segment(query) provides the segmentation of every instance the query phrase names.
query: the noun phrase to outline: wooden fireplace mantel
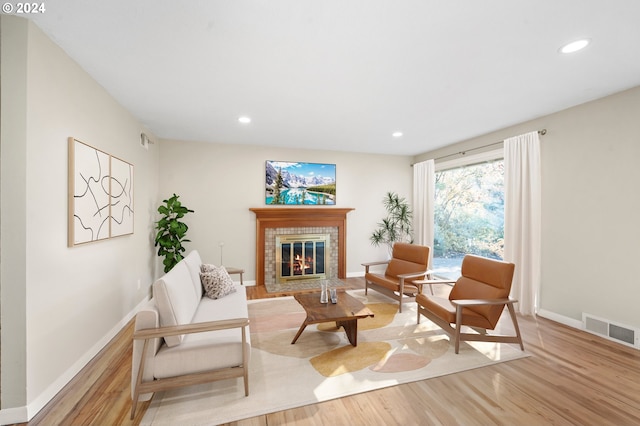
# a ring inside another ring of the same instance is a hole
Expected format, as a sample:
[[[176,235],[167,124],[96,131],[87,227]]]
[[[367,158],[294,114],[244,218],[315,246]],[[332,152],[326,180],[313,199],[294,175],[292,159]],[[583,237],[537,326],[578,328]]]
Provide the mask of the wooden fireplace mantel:
[[[256,285],[265,285],[265,228],[306,227],[338,227],[338,278],[346,278],[346,230],[347,214],[355,208],[296,207],[272,207],[268,208],[250,208],[249,210],[256,214]]]

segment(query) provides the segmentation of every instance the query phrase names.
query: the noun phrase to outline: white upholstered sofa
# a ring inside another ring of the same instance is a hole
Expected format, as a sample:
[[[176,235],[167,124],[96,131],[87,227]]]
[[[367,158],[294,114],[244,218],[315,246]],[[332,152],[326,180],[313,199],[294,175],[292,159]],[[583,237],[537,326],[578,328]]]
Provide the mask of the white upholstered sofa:
[[[245,396],[248,395],[248,365],[250,354],[250,338],[247,328],[249,321],[245,287],[236,284],[236,291],[218,299],[212,299],[203,294],[200,276],[201,259],[197,251],[192,252],[153,284],[153,298],[136,314],[134,335],[131,384],[133,400],[131,414],[133,420],[138,401],[150,400],[154,392],[217,380],[244,377]]]

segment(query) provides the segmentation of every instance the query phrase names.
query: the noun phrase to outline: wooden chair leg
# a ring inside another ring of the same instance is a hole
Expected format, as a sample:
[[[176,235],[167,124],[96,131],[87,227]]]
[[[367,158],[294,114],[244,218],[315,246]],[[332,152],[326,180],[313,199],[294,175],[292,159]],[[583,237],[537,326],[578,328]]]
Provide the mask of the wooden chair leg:
[[[513,323],[517,338],[522,351],[524,351],[523,341],[522,340],[518,324],[516,315],[515,310],[513,306],[513,303],[508,303],[507,306]]]
[[[130,419],[133,420],[135,416],[135,413],[137,405],[138,399],[137,393],[136,391],[136,395],[133,396],[131,413],[130,415]]]
[[[249,383],[248,378],[249,366],[248,362],[249,358],[249,351],[248,346],[246,340],[246,327],[242,327],[241,332],[242,338],[243,360],[243,376],[244,382],[245,396],[249,396]]]
[[[132,420],[134,419],[140,391],[139,390],[139,386],[141,385],[143,377],[145,365],[145,356],[147,352],[149,343],[149,339],[145,339],[142,350],[142,355],[139,366],[133,393],[132,398],[132,406],[130,418]]]
[[[455,342],[455,354],[459,353],[460,340],[462,316],[462,308],[461,306],[457,306],[456,313],[456,326],[454,338]]]
[[[368,293],[368,285],[369,283],[367,279],[365,278],[365,295],[369,294]],[[369,267],[367,264],[365,267],[365,276],[369,273]]]

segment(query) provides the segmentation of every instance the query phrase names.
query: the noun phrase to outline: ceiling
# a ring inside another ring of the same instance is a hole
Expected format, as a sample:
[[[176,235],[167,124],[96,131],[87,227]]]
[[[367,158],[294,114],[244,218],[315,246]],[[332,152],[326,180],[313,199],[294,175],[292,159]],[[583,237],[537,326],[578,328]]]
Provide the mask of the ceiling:
[[[204,1],[134,0],[58,0],[46,3],[46,13],[28,16],[158,138],[405,155],[414,155],[571,107],[609,94],[640,85],[640,0],[208,0]],[[592,42],[585,50],[564,56],[557,51],[563,44],[587,36]],[[243,114],[253,119],[248,125],[237,122]],[[403,137],[392,137],[394,131],[402,131]]]

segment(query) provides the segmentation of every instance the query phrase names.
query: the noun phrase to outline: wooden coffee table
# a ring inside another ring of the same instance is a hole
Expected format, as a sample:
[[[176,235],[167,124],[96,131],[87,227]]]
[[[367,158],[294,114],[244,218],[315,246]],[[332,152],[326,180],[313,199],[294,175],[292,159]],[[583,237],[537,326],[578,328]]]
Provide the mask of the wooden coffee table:
[[[306,311],[306,318],[298,331],[291,344],[295,343],[307,325],[335,321],[337,327],[343,327],[349,341],[353,346],[357,346],[357,319],[368,317],[373,317],[374,313],[358,300],[344,292],[338,292],[336,305],[330,302],[325,304],[320,303],[320,292],[294,294],[294,297]]]

